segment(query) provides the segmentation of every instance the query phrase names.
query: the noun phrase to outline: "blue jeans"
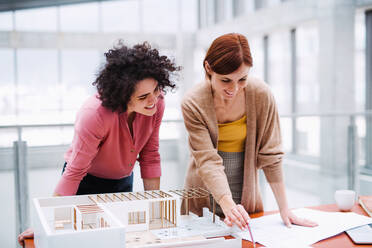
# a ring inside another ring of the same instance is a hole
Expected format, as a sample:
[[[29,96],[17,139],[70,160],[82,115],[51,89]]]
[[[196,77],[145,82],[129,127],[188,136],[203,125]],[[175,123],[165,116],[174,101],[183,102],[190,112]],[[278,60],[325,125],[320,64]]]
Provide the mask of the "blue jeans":
[[[130,176],[119,179],[108,179],[96,177],[92,175],[88,174],[83,178],[79,185],[76,195],[93,194],[109,193],[122,192],[131,192],[133,189],[133,171]],[[64,173],[67,164],[66,161],[63,167],[62,174]]]

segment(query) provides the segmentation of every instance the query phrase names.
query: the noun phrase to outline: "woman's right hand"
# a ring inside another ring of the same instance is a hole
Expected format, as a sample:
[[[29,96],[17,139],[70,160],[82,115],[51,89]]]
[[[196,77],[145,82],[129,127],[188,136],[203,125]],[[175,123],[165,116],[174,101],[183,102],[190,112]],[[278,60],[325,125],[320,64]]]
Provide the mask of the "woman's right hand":
[[[234,223],[235,224],[242,230],[246,230],[248,227],[249,220],[250,218],[248,214],[242,205],[238,204],[238,205],[233,201],[231,197],[227,196],[221,199],[220,204],[221,207],[225,216],[224,220],[225,224],[231,227]]]
[[[24,245],[24,241],[25,239],[29,239],[34,238],[34,232],[32,228],[29,228],[25,230],[25,231],[18,235],[18,240],[19,244],[23,247]],[[54,192],[53,196],[60,196],[59,194],[55,193]]]
[[[34,233],[33,229],[29,228],[23,232],[22,233],[18,235],[18,241],[19,243],[23,248],[24,244],[24,240],[29,238],[33,238],[34,237]]]

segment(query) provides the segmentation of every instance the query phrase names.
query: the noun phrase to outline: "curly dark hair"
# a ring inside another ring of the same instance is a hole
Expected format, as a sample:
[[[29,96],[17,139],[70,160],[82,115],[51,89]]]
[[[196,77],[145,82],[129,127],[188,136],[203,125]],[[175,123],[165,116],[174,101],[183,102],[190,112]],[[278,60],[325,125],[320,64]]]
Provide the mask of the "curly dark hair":
[[[106,63],[100,71],[93,85],[96,86],[99,96],[103,106],[113,111],[117,111],[120,113],[127,111],[127,106],[138,82],[147,78],[154,78],[158,83],[159,89],[166,93],[167,89],[175,90],[176,84],[170,81],[170,76],[176,76],[176,72],[182,68],[175,65],[174,61],[172,61],[166,56],[161,56],[157,49],[152,48],[148,42],[135,45],[131,48],[127,46],[120,40],[116,46],[105,53]]]

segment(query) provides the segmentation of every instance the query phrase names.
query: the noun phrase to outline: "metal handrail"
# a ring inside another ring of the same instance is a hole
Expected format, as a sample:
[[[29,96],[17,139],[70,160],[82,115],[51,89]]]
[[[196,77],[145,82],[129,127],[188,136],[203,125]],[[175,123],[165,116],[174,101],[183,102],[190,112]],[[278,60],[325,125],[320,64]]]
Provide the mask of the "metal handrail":
[[[72,127],[75,125],[72,123],[60,123],[58,124],[55,123],[51,124],[36,124],[14,125],[6,125],[0,126],[0,129],[17,129],[17,140],[13,142],[14,158],[14,168],[15,188],[16,210],[16,229],[17,235],[28,227],[30,222],[29,211],[29,197],[27,187],[28,189],[28,171],[26,153],[27,155],[27,143],[22,140],[22,130],[26,128],[40,128],[61,127],[59,128],[68,127]],[[164,123],[180,123],[184,121],[181,119],[167,119],[162,121]]]
[[[288,118],[307,117],[340,117],[365,116],[369,115],[372,116],[372,111],[365,111],[361,112],[338,112],[320,113],[301,113],[283,114],[279,116],[282,118]]]
[[[60,127],[74,127],[74,123],[54,123],[50,124],[27,124],[21,125],[23,124],[9,125],[0,125],[0,129],[16,129],[18,138],[17,139],[18,141],[22,141],[22,129],[27,128],[41,128]],[[162,120],[163,123],[180,123],[184,121],[181,119],[165,119],[167,120]]]
[[[0,129],[6,129],[15,128],[13,129],[20,128],[35,128],[42,127],[40,128],[47,127],[70,127],[74,126],[74,123],[54,123],[50,124],[25,124],[7,125],[0,125]],[[166,119],[161,121],[165,123],[177,122],[181,122],[184,120],[180,119]]]
[[[27,146],[26,142],[22,141],[22,129],[27,128],[39,128],[62,127],[73,127],[74,123],[62,123],[58,124],[54,123],[55,124],[37,124],[15,125],[0,125],[0,129],[17,129],[18,136],[18,140],[14,142],[14,154],[15,174],[14,172],[15,180],[16,201],[17,209],[17,233],[18,233],[28,226],[29,221],[28,202],[28,195],[27,190],[28,180],[26,160]],[[280,118],[292,118],[294,121],[296,118],[307,117],[348,117],[350,120],[347,131],[348,133],[348,170],[349,178],[348,182],[349,188],[356,189],[358,180],[357,178],[359,173],[356,160],[357,156],[357,149],[355,141],[357,131],[355,123],[355,116],[365,116],[372,117],[372,111],[364,111],[366,112],[334,113],[309,113],[305,114],[295,113],[287,115],[281,115]],[[164,123],[182,123],[183,119],[169,119],[161,121]]]
[[[350,116],[348,117],[355,116],[372,116],[372,109],[371,111],[367,110],[369,111],[357,112],[340,112],[318,113],[300,113],[282,114],[281,113],[280,118],[289,118],[310,117],[335,117]],[[19,128],[35,128],[42,127],[40,128],[49,127],[70,127],[74,126],[74,123],[53,123],[51,124],[26,124],[4,125],[0,125],[0,129]],[[166,123],[183,122],[183,119],[179,118],[181,119],[170,119],[162,120],[162,122]]]
[[[64,123],[56,124],[58,123],[54,123],[52,124],[26,124],[6,125],[0,125],[0,128],[26,128],[49,127],[69,127],[75,125],[72,123]]]

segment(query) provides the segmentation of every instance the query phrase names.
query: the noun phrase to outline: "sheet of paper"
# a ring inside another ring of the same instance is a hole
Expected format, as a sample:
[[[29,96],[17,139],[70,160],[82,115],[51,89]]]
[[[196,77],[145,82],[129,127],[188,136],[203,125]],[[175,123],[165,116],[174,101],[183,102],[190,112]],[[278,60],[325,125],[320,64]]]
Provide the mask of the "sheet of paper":
[[[338,234],[346,230],[359,226],[372,223],[372,218],[356,214],[351,212],[347,213],[335,212],[327,212],[303,208],[301,209],[292,210],[296,216],[314,221],[318,223],[318,227],[305,227],[292,225],[292,228],[287,228],[283,223],[279,214],[270,215],[250,220],[250,225],[255,241],[268,247],[288,248],[293,247],[308,246],[322,240]],[[242,238],[250,241],[250,236],[248,231],[243,232],[239,232],[239,234]]]
[[[308,245],[304,246],[300,246],[296,245],[297,246],[285,247],[288,248],[313,248],[310,246],[306,246]],[[276,248],[279,246],[268,247],[270,246],[263,246],[266,248]]]

